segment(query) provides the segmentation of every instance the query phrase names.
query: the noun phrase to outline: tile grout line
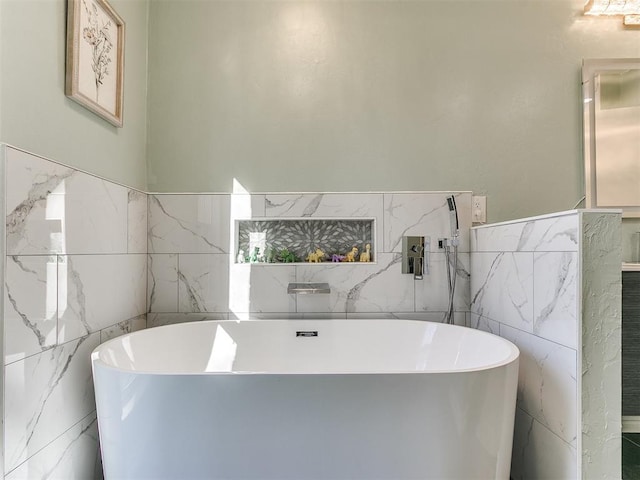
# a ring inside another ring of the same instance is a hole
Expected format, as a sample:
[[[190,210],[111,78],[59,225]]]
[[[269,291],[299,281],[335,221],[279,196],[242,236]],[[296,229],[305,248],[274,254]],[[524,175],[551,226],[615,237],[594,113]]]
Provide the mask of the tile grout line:
[[[516,408],[529,417],[540,426],[542,427],[577,453],[577,446],[575,446],[565,440],[547,426],[545,425],[528,412],[520,407],[521,406],[516,405]]]
[[[30,455],[23,461],[10,470],[5,472],[5,478],[30,460],[35,456],[42,452],[66,434],[71,430],[83,422],[88,418],[92,416],[96,416],[92,423],[95,422],[97,423],[97,411],[93,410],[68,428],[59,435],[50,441],[35,452]]]

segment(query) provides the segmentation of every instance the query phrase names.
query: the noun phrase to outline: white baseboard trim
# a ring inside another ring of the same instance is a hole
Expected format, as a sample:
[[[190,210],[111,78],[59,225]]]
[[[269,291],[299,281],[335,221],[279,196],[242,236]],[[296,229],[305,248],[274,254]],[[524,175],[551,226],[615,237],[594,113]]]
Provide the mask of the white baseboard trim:
[[[622,416],[622,433],[640,433],[640,416]]]

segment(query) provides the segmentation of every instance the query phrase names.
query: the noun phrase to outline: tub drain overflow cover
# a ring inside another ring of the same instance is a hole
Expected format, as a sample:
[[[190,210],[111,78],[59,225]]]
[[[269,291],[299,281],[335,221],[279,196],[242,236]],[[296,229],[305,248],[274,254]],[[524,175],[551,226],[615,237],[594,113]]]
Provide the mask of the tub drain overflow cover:
[[[296,331],[296,337],[317,337],[318,335],[318,331]]]

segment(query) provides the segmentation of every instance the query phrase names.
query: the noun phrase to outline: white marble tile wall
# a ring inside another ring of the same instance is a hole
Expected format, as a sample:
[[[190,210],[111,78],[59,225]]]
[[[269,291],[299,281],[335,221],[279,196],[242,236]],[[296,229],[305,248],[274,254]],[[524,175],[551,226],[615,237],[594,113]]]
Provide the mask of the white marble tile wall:
[[[89,358],[92,350],[99,345],[99,332],[87,337],[69,342],[23,360],[5,366],[5,468],[8,473],[46,446],[95,409],[91,370]]]
[[[517,405],[522,410],[526,412],[572,447],[576,449],[577,435],[577,356],[575,350],[511,327],[505,324],[500,324],[500,335],[509,340],[520,348],[522,355],[520,360]]]
[[[6,480],[82,479],[98,480],[103,478],[100,452],[99,447],[97,421],[95,412],[93,412],[62,434],[46,448],[36,453],[6,476]]]
[[[610,382],[618,382],[619,340],[615,334],[616,315],[615,292],[621,286],[613,279],[602,286],[595,302],[599,307],[599,322],[611,326],[605,335],[603,328],[585,320],[594,307],[587,304],[589,299],[587,273],[592,268],[597,279],[619,272],[620,258],[616,258],[616,240],[609,237],[616,232],[615,222],[620,220],[619,213],[607,212],[595,214],[600,222],[589,221],[592,211],[572,211],[471,229],[471,297],[470,326],[505,337],[518,346],[521,353],[511,478],[615,478],[620,467],[619,452],[616,458],[616,427],[619,438],[619,407],[612,406],[613,418],[596,426],[584,421],[589,417],[602,418],[603,405],[608,407],[615,395],[598,393],[610,401],[598,401],[592,405],[593,394],[585,396],[585,373],[591,372],[593,382],[602,388]],[[612,475],[587,476],[585,434],[594,437],[592,443],[614,455],[609,460],[591,450],[598,462],[606,464]],[[584,241],[587,229],[591,240],[603,248],[594,257]],[[609,355],[607,362],[602,362],[603,348]],[[594,352],[587,353],[585,345],[592,345]],[[603,262],[604,251],[608,259]],[[607,371],[603,364],[612,367]]]
[[[444,312],[416,312],[352,313],[327,313],[321,312],[299,313],[294,312],[290,313],[199,313],[147,313],[147,328],[178,323],[211,320],[247,320],[251,319],[260,320],[333,319],[337,320],[344,319],[360,320],[381,319],[398,319],[439,322],[443,321]],[[454,312],[454,324],[464,326],[469,324],[468,312]]]
[[[149,195],[148,226],[148,252],[153,253],[191,253],[214,254],[229,253],[229,245],[231,214],[231,195],[217,194],[209,194],[197,195],[181,194],[183,195]]]
[[[418,314],[421,318],[442,319],[447,306],[447,284],[444,253],[437,248],[437,239],[451,236],[446,192],[412,193],[331,193],[210,195],[206,194],[158,194],[149,196],[149,269],[148,296],[149,314],[176,314],[211,313],[233,318],[266,317],[312,316],[327,318],[345,318],[357,315],[390,314]],[[236,264],[232,254],[235,250],[235,220],[269,218],[375,218],[374,264],[269,265]],[[469,229],[471,225],[471,193],[456,193],[461,239],[455,305],[462,322],[469,307]],[[431,238],[429,265],[430,273],[421,281],[414,281],[411,275],[401,275],[400,253],[402,235],[423,235]],[[328,282],[333,290],[330,295],[289,295],[286,290],[289,282]]]
[[[128,213],[129,189],[44,159],[13,149],[7,149],[6,176],[7,180],[6,201],[6,229],[7,255],[48,254],[75,254],[128,253]]]
[[[25,152],[6,146],[4,158],[6,237],[4,297],[4,473],[7,478],[92,478],[99,474],[99,457],[90,358],[91,351],[101,342],[120,334],[146,327],[147,295],[147,195]]]
[[[512,453],[512,460],[511,479],[537,479],[564,480],[584,478],[589,477],[581,477],[578,472],[578,462],[576,449],[563,441],[520,408],[516,408],[516,413],[514,431],[514,441]]]
[[[5,363],[12,362],[43,351],[56,345],[57,341],[57,256],[37,255],[33,256],[7,256],[5,265],[4,334],[6,340],[4,352]]]
[[[115,323],[144,314],[146,307],[146,294],[147,256],[143,254],[135,254],[119,255],[76,255],[60,256],[58,263],[58,343],[63,343],[109,327]]]

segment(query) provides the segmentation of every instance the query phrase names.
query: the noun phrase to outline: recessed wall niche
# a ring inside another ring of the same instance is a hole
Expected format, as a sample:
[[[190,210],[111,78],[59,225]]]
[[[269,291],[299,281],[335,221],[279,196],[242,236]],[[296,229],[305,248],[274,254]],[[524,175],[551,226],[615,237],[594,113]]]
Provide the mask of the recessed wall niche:
[[[370,218],[348,219],[324,219],[297,218],[287,219],[238,220],[236,226],[237,237],[236,246],[236,263],[261,263],[268,264],[309,262],[319,248],[324,255],[318,255],[318,263],[336,262],[354,264],[348,261],[350,252],[355,263],[360,262],[361,254],[368,251],[371,263],[376,260],[374,240],[375,236],[375,220]],[[368,244],[371,250],[366,250]]]

